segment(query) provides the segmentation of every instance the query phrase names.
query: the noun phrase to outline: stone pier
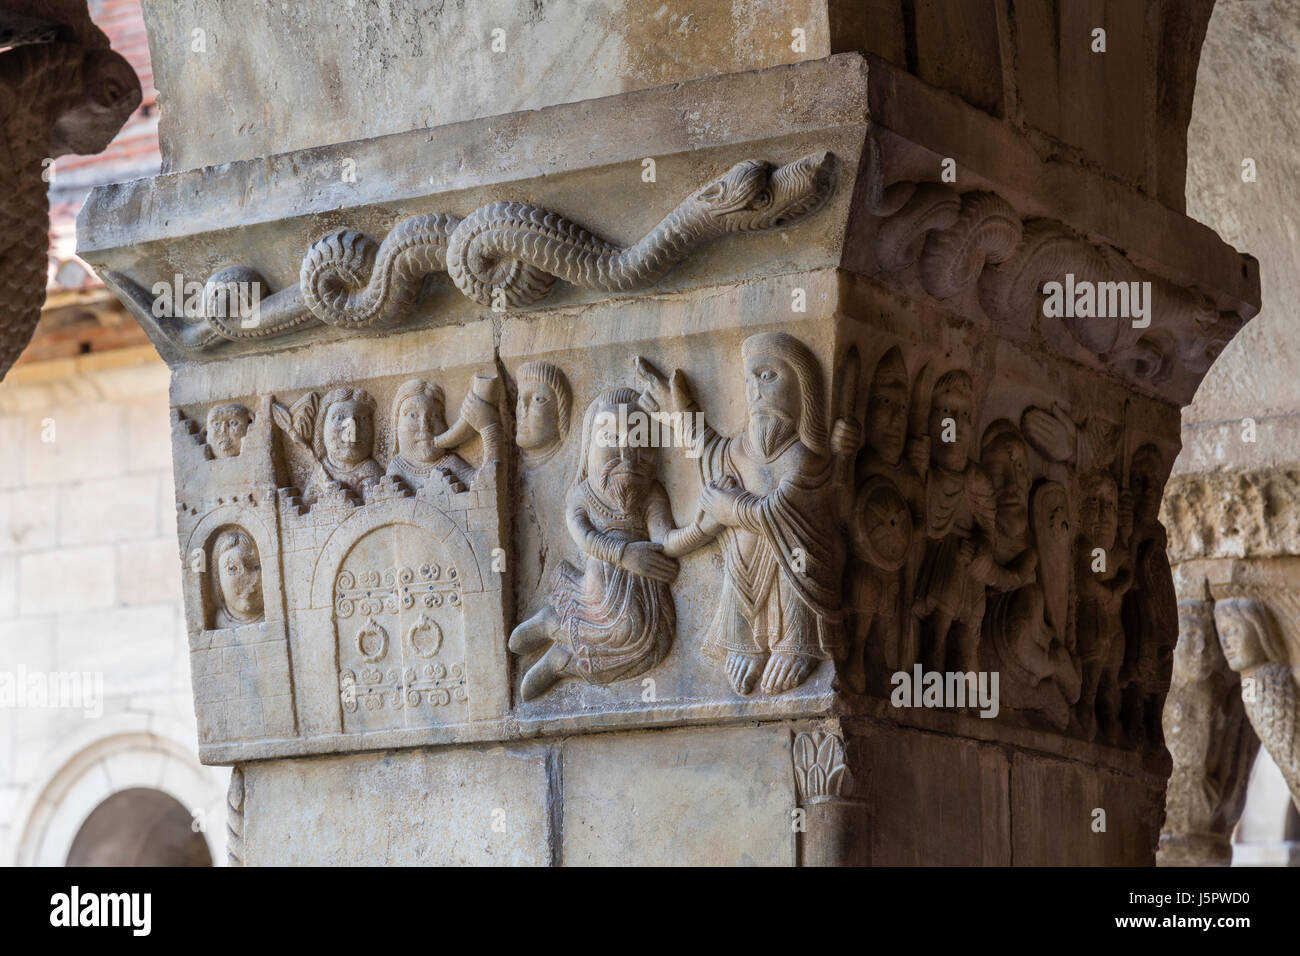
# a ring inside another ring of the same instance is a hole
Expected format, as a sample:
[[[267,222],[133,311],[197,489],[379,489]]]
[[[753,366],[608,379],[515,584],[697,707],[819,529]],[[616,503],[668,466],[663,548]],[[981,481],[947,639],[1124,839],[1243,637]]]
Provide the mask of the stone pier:
[[[1179,615],[1157,509],[1179,445],[1180,411],[1221,349],[1259,308],[1258,265],[1183,212],[1186,125],[1209,3],[1105,4],[1108,50],[1093,51],[1095,24],[1071,6],[782,0],[696,3],[689,16],[657,3],[409,4],[390,20],[379,3],[350,2],[346,16],[298,4],[235,10],[214,0],[145,3],[160,99],[163,175],[95,191],[80,218],[80,253],[131,309],[171,368],[172,446],[200,758],[231,767],[230,853],[243,864],[1152,864],[1170,768],[1160,729]]]

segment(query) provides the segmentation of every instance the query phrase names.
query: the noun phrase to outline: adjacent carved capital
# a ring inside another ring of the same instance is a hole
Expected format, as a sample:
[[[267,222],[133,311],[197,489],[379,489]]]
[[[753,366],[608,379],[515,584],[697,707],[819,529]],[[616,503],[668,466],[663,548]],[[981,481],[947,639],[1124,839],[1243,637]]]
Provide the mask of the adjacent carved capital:
[[[1161,519],[1169,531],[1169,550],[1171,559],[1176,562],[1205,558],[1263,557],[1300,554],[1300,471],[1292,468],[1275,468],[1256,471],[1218,471],[1176,475],[1171,478],[1163,501]]]
[[[0,53],[0,154],[0,233],[6,238],[0,248],[0,275],[5,276],[0,298],[0,379],[7,373],[32,336],[44,301],[49,236],[48,167],[53,158],[70,153],[92,154],[103,150],[141,101],[141,85],[126,60],[110,49],[73,43],[40,42],[51,38],[37,31],[18,38],[29,43]]]

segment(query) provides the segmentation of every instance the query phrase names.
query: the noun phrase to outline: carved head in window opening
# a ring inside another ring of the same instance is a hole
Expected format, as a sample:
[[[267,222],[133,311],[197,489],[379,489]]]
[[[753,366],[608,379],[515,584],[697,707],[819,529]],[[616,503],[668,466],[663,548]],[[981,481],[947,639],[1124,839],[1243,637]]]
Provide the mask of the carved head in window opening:
[[[229,403],[215,406],[209,410],[206,421],[206,441],[215,458],[231,458],[239,455],[252,418],[250,411],[243,405],[236,403]]]
[[[584,417],[582,439],[583,457],[576,478],[577,482],[586,481],[610,505],[627,512],[636,510],[644,500],[644,495],[654,477],[655,462],[653,450],[643,441],[637,441],[630,434],[629,422],[644,414],[639,407],[639,394],[631,388],[615,388],[602,393],[589,407]]]
[[[217,611],[217,627],[228,627],[261,620],[264,612],[261,566],[256,544],[248,533],[241,529],[233,528],[221,532],[214,544],[212,553],[213,571],[216,585]]]
[[[550,363],[535,361],[523,364],[517,371],[518,393],[516,408],[516,443],[523,452],[526,463],[536,464],[550,457],[563,443],[570,424],[571,390],[566,378],[559,368]]]
[[[866,441],[876,456],[886,464],[897,465],[905,448],[908,419],[909,395],[906,367],[900,350],[894,347],[887,351],[877,364],[870,389],[866,426]]]
[[[1108,472],[1097,472],[1085,477],[1081,483],[1080,523],[1082,532],[1093,546],[1102,548],[1108,551],[1115,546],[1118,527],[1118,492],[1116,480]]]
[[[996,526],[999,533],[1012,540],[1023,540],[1028,527],[1028,501],[1031,479],[1027,446],[1016,428],[1009,420],[1001,419],[990,425],[984,433],[980,460],[991,481],[994,490],[996,511]]]
[[[1281,662],[1285,659],[1275,637],[1271,615],[1267,607],[1259,601],[1248,598],[1230,598],[1216,603],[1214,607],[1214,619],[1225,658],[1232,670],[1240,673],[1273,661]]]
[[[804,344],[786,333],[774,332],[750,336],[741,344],[748,415],[748,437],[754,451],[763,456],[774,456],[797,437],[809,450],[820,454],[826,451],[827,437],[820,367],[815,357]]]
[[[441,387],[418,379],[412,379],[402,385],[393,399],[393,423],[397,454],[414,463],[429,464],[437,460],[443,453],[433,441],[446,430],[444,393]]]
[[[328,463],[349,468],[357,466],[371,457],[373,452],[375,401],[364,389],[343,387],[329,391],[324,398],[318,413],[314,437],[317,454],[322,456]]]
[[[969,374],[960,368],[946,373],[937,380],[933,389],[928,426],[931,445],[931,460],[942,468],[954,471],[964,470],[969,459],[973,425],[973,383]]]

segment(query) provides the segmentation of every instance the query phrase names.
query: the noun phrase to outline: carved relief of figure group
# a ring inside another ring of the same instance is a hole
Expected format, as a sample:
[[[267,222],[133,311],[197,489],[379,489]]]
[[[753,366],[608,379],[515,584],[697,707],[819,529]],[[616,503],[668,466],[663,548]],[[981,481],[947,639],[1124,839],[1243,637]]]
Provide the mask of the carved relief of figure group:
[[[684,371],[665,374],[644,358],[635,362],[638,386],[604,391],[586,410],[579,467],[566,503],[566,527],[585,560],[580,568],[565,563],[542,608],[514,629],[509,647],[529,663],[521,695],[532,700],[566,676],[600,685],[637,676],[660,664],[673,643],[676,617],[670,587],[684,555],[716,544],[723,560],[715,613],[702,633],[686,637],[717,662],[736,695],[778,694],[797,688],[825,661],[834,661],[837,684],[843,691],[888,696],[889,675],[919,666],[932,671],[1000,672],[1005,706],[1032,722],[1112,745],[1159,737],[1158,710],[1176,631],[1176,611],[1157,513],[1167,459],[1153,445],[1134,442],[1127,407],[1111,419],[1094,409],[1076,417],[1061,407],[1026,407],[1016,420],[998,417],[979,432],[976,381],[965,368],[910,368],[900,347],[886,348],[860,390],[856,347],[840,361],[838,415],[832,422],[819,363],[807,346],[786,333],[762,333],[744,340],[741,357],[746,420],[736,435],[722,436],[704,422]],[[634,446],[626,434],[600,435],[596,423],[617,421],[619,406],[668,415],[680,430],[671,452]],[[698,499],[678,504],[687,524],[676,528],[655,460],[667,453],[686,454],[699,466]],[[521,387],[520,422],[532,411]]]
[[[885,348],[864,380],[856,346],[838,362],[833,414],[820,362],[808,346],[785,332],[763,332],[744,339],[733,389],[744,396],[744,422],[734,435],[719,434],[705,419],[685,370],[664,371],[640,357],[629,371],[637,385],[604,388],[583,409],[576,472],[565,481],[564,526],[581,560],[561,563],[523,611],[507,642],[522,666],[521,698],[535,700],[566,678],[601,686],[636,678],[659,666],[682,639],[713,661],[733,693],[743,697],[791,692],[830,661],[840,691],[887,698],[890,674],[913,669],[1000,673],[1004,708],[1076,736],[1116,744],[1158,734],[1158,709],[1177,626],[1157,509],[1167,460],[1154,446],[1133,441],[1127,407],[1110,415],[1035,407],[986,423],[981,433],[977,382],[967,369],[909,361],[899,346]],[[418,378],[399,386],[388,407],[392,452],[385,466],[375,458],[377,403],[363,387],[343,386],[271,407],[274,421],[306,472],[304,504],[364,503],[433,486],[454,493],[471,487],[488,466],[503,460],[499,380],[476,376],[450,428],[442,387]],[[575,413],[569,377],[555,364],[530,360],[516,370],[515,440],[524,468],[544,466],[565,445]],[[679,636],[672,586],[685,556],[715,546],[721,558],[715,612],[700,633]],[[243,405],[223,404],[207,414],[206,439],[212,458],[236,458],[254,417]],[[687,500],[670,501],[660,473],[669,454],[692,460],[699,477]],[[218,577],[222,622],[246,619],[260,599]],[[639,414],[671,422],[673,442],[642,443],[627,428]],[[216,567],[257,562],[251,537],[233,528]],[[456,451],[475,435],[482,440],[479,467]]]

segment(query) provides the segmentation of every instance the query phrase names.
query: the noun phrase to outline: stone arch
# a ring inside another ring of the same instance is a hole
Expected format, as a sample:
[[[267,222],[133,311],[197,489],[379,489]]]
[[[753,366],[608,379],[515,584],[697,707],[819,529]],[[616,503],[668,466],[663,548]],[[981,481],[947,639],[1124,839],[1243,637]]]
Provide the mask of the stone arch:
[[[10,859],[14,865],[61,866],[66,863],[78,835],[94,811],[115,795],[138,788],[161,793],[184,807],[198,827],[212,861],[223,866],[225,859],[225,784],[228,770],[201,766],[194,753],[193,734],[179,723],[156,715],[123,714],[101,720],[81,733],[73,734],[45,758],[15,815],[15,829]]]
[[[205,840],[194,828],[191,813],[171,795],[153,788],[135,787],[115,792],[98,805],[84,821],[69,850],[66,865],[70,867],[95,866],[164,866],[197,867],[213,865],[211,853]]]

